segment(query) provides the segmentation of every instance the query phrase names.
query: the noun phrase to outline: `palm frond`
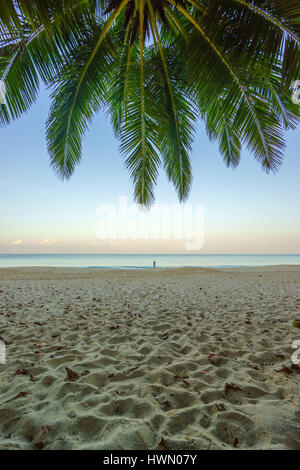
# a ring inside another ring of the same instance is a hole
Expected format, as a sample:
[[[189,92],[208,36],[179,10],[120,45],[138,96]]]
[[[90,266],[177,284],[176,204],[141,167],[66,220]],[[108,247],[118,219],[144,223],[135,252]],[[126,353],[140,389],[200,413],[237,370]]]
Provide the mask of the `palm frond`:
[[[241,145],[240,137],[233,123],[232,117],[224,114],[222,99],[223,98],[220,94],[219,98],[213,101],[207,106],[205,108],[199,109],[202,117],[206,124],[206,131],[211,141],[217,140],[219,144],[219,149],[225,163],[229,167],[235,168],[240,163]]]
[[[263,60],[265,71],[272,70],[274,62],[280,61],[282,65],[282,83],[288,90],[295,76],[296,67],[300,65],[299,51],[300,47],[300,6],[298,0],[292,0],[288,2],[284,0],[226,0],[211,2],[207,0],[202,0],[201,4],[205,4],[205,15],[198,15],[196,19],[203,25],[210,36],[215,32],[222,33],[225,41],[233,46],[236,58],[240,52],[244,57],[247,53],[247,61]]]
[[[72,21],[75,10],[77,10],[77,14],[84,15],[88,12],[90,13],[95,11],[99,6],[99,2],[95,0],[45,0],[41,1],[29,0],[7,0],[1,2],[0,17],[0,33],[3,34],[8,32],[12,34],[19,30],[22,26],[22,22],[26,21],[32,30],[36,30],[39,26],[43,26],[47,30],[51,32],[54,22],[63,15],[65,17],[65,21]]]
[[[108,87],[106,82],[109,75],[112,58],[113,45],[108,33],[107,23],[99,23],[95,22],[86,29],[86,40],[74,51],[68,63],[62,68],[52,84],[52,103],[47,124],[47,142],[52,166],[59,176],[66,179],[73,173],[75,166],[81,159],[82,137],[88,126],[93,116],[105,102]]]
[[[36,98],[39,90],[39,79],[36,67],[37,63],[33,58],[36,44],[35,40],[39,32],[37,30],[35,34],[30,35],[25,39],[21,39],[17,44],[6,46],[2,46],[9,52],[7,57],[3,56],[0,59],[0,79],[5,82],[6,90],[6,106],[0,107],[0,125],[8,124],[13,120],[20,116],[23,112],[27,111]],[[41,48],[45,44],[41,40]],[[35,49],[37,53],[40,49]]]
[[[294,0],[289,1],[288,9],[286,0],[272,0],[261,2],[258,6],[256,1],[234,0],[234,2],[238,3],[244,7],[249,9],[273,24],[287,36],[289,37],[299,45],[300,43],[300,38],[299,34],[300,30],[299,26],[300,8],[299,2]]]
[[[223,115],[228,116],[234,115],[234,123],[244,141],[257,159],[261,161],[263,168],[267,170],[276,170],[281,163],[284,144],[279,121],[268,102],[260,97],[253,87],[251,72],[248,67],[243,67],[239,57],[238,63],[234,62],[234,57],[214,41],[208,35],[190,14],[181,6],[177,5],[178,10],[195,26],[194,36],[189,48],[189,65],[192,70],[192,80],[197,96],[199,106],[203,107],[203,103],[216,99],[220,94],[227,95],[223,102]]]
[[[178,74],[178,57],[176,57],[176,50],[168,51],[169,56],[167,57],[160,40],[160,36],[156,24],[154,12],[150,1],[148,1],[153,31],[154,42],[157,44],[158,57],[152,71],[157,72],[157,80],[154,74],[153,84],[157,83],[157,97],[159,128],[161,132],[161,143],[160,148],[162,152],[163,159],[168,178],[173,182],[178,194],[179,200],[182,201],[188,197],[191,182],[191,169],[189,153],[193,139],[194,131],[193,123],[194,119],[194,115],[189,102],[180,88],[181,80],[180,74]]]
[[[158,169],[160,165],[160,158],[158,154],[159,140],[159,131],[157,121],[157,111],[155,97],[153,93],[151,79],[151,66],[149,61],[144,57],[145,49],[143,45],[143,74],[141,74],[139,53],[136,48],[133,50],[130,70],[127,77],[126,113],[120,133],[121,145],[121,151],[126,157],[125,166],[129,170],[134,187],[134,198],[140,205],[149,206],[154,200],[154,187],[158,174]]]
[[[116,136],[119,136],[123,124],[126,119],[126,113],[128,89],[127,88],[130,72],[132,56],[133,54],[137,58],[137,46],[128,42],[120,47],[112,65],[112,69],[113,73],[107,101],[113,127]]]
[[[47,85],[56,75],[62,66],[69,61],[73,50],[84,40],[82,33],[87,23],[87,19],[80,16],[75,19],[75,15],[71,27],[63,13],[59,18],[58,16],[52,26],[51,36],[42,24],[34,30],[29,27],[27,23],[22,23],[22,27],[17,36],[8,34],[4,36],[1,42],[1,48],[4,52],[0,58],[0,79],[5,82],[7,93],[7,106],[0,109],[0,125],[7,124],[13,120],[20,117],[23,113],[28,111],[30,107],[35,100],[39,90],[39,85],[41,80]]]

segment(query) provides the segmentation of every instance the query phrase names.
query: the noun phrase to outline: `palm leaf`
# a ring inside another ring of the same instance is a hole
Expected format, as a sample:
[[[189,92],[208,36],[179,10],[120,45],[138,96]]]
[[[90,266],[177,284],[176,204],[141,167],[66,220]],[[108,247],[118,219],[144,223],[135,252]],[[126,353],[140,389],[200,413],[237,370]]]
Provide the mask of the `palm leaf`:
[[[81,140],[94,114],[104,104],[107,92],[107,79],[109,75],[112,58],[113,45],[108,34],[107,23],[96,23],[89,25],[86,30],[86,40],[73,53],[69,61],[59,73],[52,85],[52,103],[47,124],[47,142],[52,166],[60,177],[67,178],[73,173],[75,166],[81,159]]]
[[[120,132],[121,144],[121,151],[126,157],[125,164],[130,173],[134,188],[134,198],[139,204],[147,206],[151,204],[154,200],[154,186],[156,182],[160,160],[157,149],[159,145],[159,131],[157,123],[157,110],[155,104],[155,96],[152,90],[150,61],[144,59],[145,50],[143,45],[143,75],[141,72],[139,59],[136,49],[132,54],[130,71],[127,76],[126,115]]]
[[[72,20],[74,14],[74,10],[77,10],[77,14],[85,15],[85,13],[94,11],[100,4],[95,0],[45,0],[41,1],[31,0],[7,0],[1,2],[0,17],[0,32],[3,33],[10,32],[12,35],[16,30],[20,30],[23,20],[30,26],[32,30],[36,30],[39,26],[43,26],[47,30],[52,33],[53,24],[63,15],[65,17],[65,21]]]
[[[117,137],[120,134],[123,124],[126,119],[127,95],[127,88],[131,65],[132,57],[133,53],[137,57],[137,47],[127,42],[127,43],[121,45],[112,66],[112,72],[111,83],[107,100],[112,123],[114,131]]]
[[[211,141],[217,140],[219,143],[219,149],[225,163],[229,167],[235,168],[240,163],[241,145],[240,137],[238,134],[237,130],[234,125],[232,118],[224,113],[223,109],[222,96],[220,95],[219,99],[212,101],[204,110],[200,108],[200,112],[206,124],[206,131]]]
[[[151,2],[147,0],[151,19],[154,41],[157,46],[159,56],[161,64],[159,76],[161,76],[162,88],[163,94],[162,99],[158,98],[157,102],[164,104],[164,109],[159,113],[160,127],[162,135],[162,153],[165,167],[169,178],[173,183],[178,193],[179,201],[184,200],[188,195],[191,183],[191,166],[188,151],[191,151],[191,143],[193,139],[193,116],[188,101],[180,91],[177,81],[178,77],[171,77],[170,71],[174,72],[176,66],[178,61],[174,56],[175,51],[173,51],[173,56],[175,60],[167,62],[164,50],[161,43],[154,12]]]
[[[178,10],[194,25],[196,30],[193,35],[193,40],[190,44],[188,64],[192,70],[191,78],[197,97],[198,105],[203,108],[204,104],[218,98],[220,94],[226,95],[222,101],[224,117],[234,115],[234,124],[237,128],[239,134],[257,159],[261,161],[263,167],[267,170],[276,170],[281,162],[284,143],[278,118],[272,110],[270,104],[263,99],[253,89],[252,77],[246,62],[246,68],[239,58],[238,63],[228,51],[216,43],[181,5],[177,5]]]
[[[17,35],[19,36],[7,34],[1,42],[1,50],[4,52],[0,58],[0,79],[5,81],[7,92],[7,106],[0,109],[0,124],[7,124],[19,117],[25,112],[27,112],[37,96],[39,89],[40,79],[46,84],[52,81],[62,66],[70,60],[70,54],[84,39],[82,35],[87,19],[74,15],[71,26],[63,13],[52,25],[51,37],[46,29],[43,25],[32,31],[30,27],[27,23],[22,23],[22,27]]]

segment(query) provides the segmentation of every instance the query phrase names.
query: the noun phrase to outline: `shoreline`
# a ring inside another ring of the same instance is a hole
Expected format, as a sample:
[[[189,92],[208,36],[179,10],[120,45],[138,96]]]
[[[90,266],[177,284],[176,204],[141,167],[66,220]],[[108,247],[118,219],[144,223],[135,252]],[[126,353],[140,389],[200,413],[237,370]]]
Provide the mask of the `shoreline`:
[[[149,274],[160,273],[181,274],[214,273],[218,272],[223,273],[237,272],[242,273],[264,273],[287,272],[300,272],[300,265],[267,265],[265,266],[239,266],[217,267],[196,267],[192,266],[180,267],[169,267],[143,268],[145,267],[135,268],[88,267],[69,267],[47,266],[0,267],[0,280],[5,280],[5,274],[9,275],[9,280],[13,280],[14,274],[18,276],[24,274],[25,277],[38,273],[46,276],[49,273],[54,274],[67,273],[69,276],[73,274],[75,278],[82,275],[89,275],[92,277],[105,273],[133,274],[140,273]]]

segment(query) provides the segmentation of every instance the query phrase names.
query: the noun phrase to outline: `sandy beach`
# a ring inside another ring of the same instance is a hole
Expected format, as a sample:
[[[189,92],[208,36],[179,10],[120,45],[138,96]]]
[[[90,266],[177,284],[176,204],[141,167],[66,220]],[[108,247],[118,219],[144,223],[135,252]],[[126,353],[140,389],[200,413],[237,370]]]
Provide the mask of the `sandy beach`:
[[[281,266],[268,268],[212,269],[101,270],[93,269],[34,268],[0,269],[0,337],[6,344],[6,364],[0,365],[0,449],[280,449],[300,449],[300,373],[292,364],[293,341],[300,340],[300,330],[292,327],[291,321],[300,317],[300,267]]]

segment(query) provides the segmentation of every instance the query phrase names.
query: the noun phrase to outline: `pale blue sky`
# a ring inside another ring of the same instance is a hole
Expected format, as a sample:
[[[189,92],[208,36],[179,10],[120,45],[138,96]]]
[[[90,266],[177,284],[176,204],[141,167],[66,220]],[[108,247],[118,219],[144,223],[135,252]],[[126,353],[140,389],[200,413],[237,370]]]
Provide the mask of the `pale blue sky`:
[[[0,214],[1,220],[0,253],[53,253],[176,252],[184,252],[182,242],[105,242],[97,239],[96,230],[97,219],[96,210],[100,203],[116,204],[119,195],[127,195],[132,202],[132,187],[108,119],[102,113],[96,117],[84,141],[82,162],[71,179],[62,183],[50,169],[45,140],[45,124],[49,107],[49,101],[46,92],[42,92],[38,100],[29,113],[9,127],[1,129],[0,192]],[[300,253],[300,221],[299,212],[300,190],[299,180],[300,168],[299,150],[300,142],[300,130],[288,133],[286,157],[279,173],[275,175],[262,172],[260,165],[244,150],[241,163],[236,170],[227,169],[219,154],[217,145],[210,143],[200,123],[192,153],[193,183],[188,203],[205,205],[205,241],[202,253]],[[156,203],[177,203],[176,193],[165,177],[162,170],[156,190]]]

